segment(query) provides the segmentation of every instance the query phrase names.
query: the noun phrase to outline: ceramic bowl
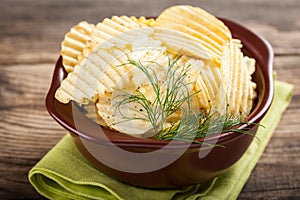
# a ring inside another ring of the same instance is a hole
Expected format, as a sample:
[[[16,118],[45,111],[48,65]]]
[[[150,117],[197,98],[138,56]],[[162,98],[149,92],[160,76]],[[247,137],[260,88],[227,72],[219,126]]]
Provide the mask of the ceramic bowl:
[[[205,138],[206,143],[216,143],[216,145],[210,146],[194,143],[188,144],[178,141],[167,142],[149,138],[138,138],[109,130],[104,128],[87,118],[76,106],[72,106],[72,103],[66,104],[62,104],[55,99],[54,95],[61,82],[66,75],[62,65],[62,60],[60,56],[56,64],[51,85],[46,100],[46,106],[49,113],[56,121],[70,133],[76,145],[80,151],[92,164],[97,169],[111,177],[123,182],[134,185],[149,188],[177,188],[199,183],[205,182],[225,172],[240,159],[251,143],[254,137],[248,134],[244,134],[233,132],[222,133],[219,135]],[[273,97],[273,80],[272,76],[273,52],[271,47],[268,42],[248,29],[232,21],[225,19],[221,19],[230,29],[234,38],[240,39],[243,44],[243,52],[247,55],[256,59],[257,64],[253,79],[257,84],[257,90],[258,96],[253,109],[247,120],[249,122],[258,124],[265,115],[271,104]],[[248,125],[240,125],[238,129],[251,131],[251,133],[256,133],[257,129],[257,125],[252,124]]]

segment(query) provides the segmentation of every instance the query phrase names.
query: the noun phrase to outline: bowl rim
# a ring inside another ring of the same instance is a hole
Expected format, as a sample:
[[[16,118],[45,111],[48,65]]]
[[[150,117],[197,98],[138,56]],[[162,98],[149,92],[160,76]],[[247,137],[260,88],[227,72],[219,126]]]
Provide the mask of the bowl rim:
[[[234,38],[237,38],[241,40],[244,47],[248,50],[252,49],[251,53],[259,56],[255,59],[261,63],[256,63],[256,66],[266,65],[266,69],[260,68],[263,72],[265,92],[260,102],[254,109],[246,119],[251,124],[243,124],[238,126],[238,129],[244,130],[253,128],[263,118],[270,107],[272,102],[274,93],[273,76],[273,49],[267,40],[243,26],[231,20],[223,18],[218,18],[222,20],[230,29],[234,28],[238,28],[238,32],[231,31]],[[91,141],[104,143],[107,144],[97,137],[93,137],[85,131],[77,130],[73,122],[64,118],[60,113],[55,104],[62,104],[56,100],[54,96],[57,88],[59,87],[61,81],[66,74],[62,65],[62,58],[60,55],[55,66],[50,87],[45,100],[46,109],[52,118],[73,135],[76,136],[82,137]],[[132,136],[109,130],[103,127],[103,128],[112,133],[112,137],[108,136],[111,143],[108,143],[108,145],[114,144],[123,147],[157,148],[161,148],[169,143],[171,141],[152,139],[154,138],[137,138]],[[217,144],[224,144],[245,134],[234,132],[222,132],[222,134],[206,136],[205,142],[213,141],[217,140]],[[165,146],[168,148],[186,148],[186,143],[181,141],[177,141],[171,145]],[[198,148],[203,145],[200,143],[191,143],[188,148]],[[90,126],[94,125],[101,126],[91,120],[87,120],[86,123]],[[249,40],[245,40],[242,35],[246,35]],[[204,139],[200,139],[197,141],[203,141]]]

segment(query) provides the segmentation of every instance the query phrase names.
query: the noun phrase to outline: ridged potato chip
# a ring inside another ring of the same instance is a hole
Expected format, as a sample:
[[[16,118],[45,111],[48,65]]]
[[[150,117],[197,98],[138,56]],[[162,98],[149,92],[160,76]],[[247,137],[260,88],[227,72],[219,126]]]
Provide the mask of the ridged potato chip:
[[[133,51],[132,45],[134,45],[133,41],[128,39],[132,37],[128,31],[104,43],[99,44],[79,63],[74,67],[73,71],[69,73],[67,77],[61,82],[61,86],[57,90],[55,96],[56,99],[63,103],[67,103],[72,100],[76,101],[80,104],[87,104],[89,101],[96,102],[98,98],[108,92],[112,92],[114,86],[116,85],[123,75],[127,73],[131,70],[132,66],[124,65],[127,61],[127,54],[138,60],[146,55],[152,55],[148,49],[144,50]],[[139,32],[135,31],[137,35],[147,36],[144,31]],[[157,43],[155,47],[155,51],[161,50],[160,48],[156,48],[156,46],[161,44]],[[138,43],[139,42],[136,38],[134,42]],[[152,58],[148,59],[155,59],[154,53]],[[123,39],[127,37],[127,41]],[[151,41],[153,40],[147,38]]]
[[[110,19],[106,18],[102,22],[95,25],[84,21],[73,27],[71,29],[65,36],[65,38],[61,44],[61,54],[63,58],[63,65],[65,69],[68,73],[72,71],[75,65],[82,61],[92,50],[98,44],[108,40],[113,37],[123,32],[126,32],[135,29],[148,27],[154,24],[154,19],[146,19],[142,17],[138,19],[133,17],[122,16],[120,17],[114,16]],[[133,40],[133,38],[130,39]]]
[[[191,69],[197,72],[197,78],[194,86],[196,91],[200,91],[197,95],[200,107],[207,110],[211,107],[211,105],[215,99],[218,92],[221,80],[220,72],[220,68],[215,65],[212,61],[208,62],[204,62],[200,60],[190,59],[187,62],[191,64]]]
[[[81,104],[86,104],[90,102],[90,101],[95,102],[98,100],[99,95],[103,95],[107,92],[111,92],[112,88],[116,83],[120,76],[124,67],[111,67],[111,58],[117,57],[108,52],[101,49],[97,49],[91,52],[82,62],[75,66],[73,71],[69,73],[67,77],[61,82],[61,86],[57,90],[55,94],[56,99],[63,103],[68,103],[71,99]],[[113,60],[117,63],[116,59]]]
[[[256,96],[255,90],[256,84],[252,80],[251,76],[255,69],[255,60],[248,57],[244,56],[241,50],[242,46],[240,40],[234,39],[226,44],[224,49],[224,53],[222,59],[221,73],[222,79],[222,86],[215,104],[217,108],[219,113],[223,113],[227,112],[233,116],[241,116],[241,118],[245,118],[249,114],[251,110],[253,105],[253,101]]]
[[[211,59],[207,52],[199,42],[195,41],[188,35],[178,31],[162,28],[154,28],[154,32],[152,37],[156,40],[160,40],[162,43],[162,45],[166,46],[169,51],[174,54],[180,54],[191,57],[201,59],[207,60]]]
[[[166,28],[183,32],[193,37],[195,41],[200,42],[205,48],[209,54],[213,58],[214,58],[217,65],[220,65],[220,60],[222,55],[223,49],[223,45],[232,38],[231,33],[227,26],[221,21],[214,16],[204,10],[197,7],[187,6],[173,6],[163,11],[159,16],[156,21],[155,26]]]
[[[89,23],[85,21],[83,21],[71,28],[71,30],[66,34],[64,39],[61,44],[62,63],[66,71],[67,72],[71,72],[76,64],[78,64],[78,63],[81,58],[83,54],[84,49],[87,47],[91,39],[91,33],[94,27],[94,25]]]
[[[106,18],[102,22],[97,24],[91,35],[91,45],[90,49],[92,49],[99,44],[105,42],[110,42],[109,39],[110,39],[121,34],[121,33],[130,32],[133,34],[135,33],[130,30],[145,28],[149,27],[149,26],[135,18],[130,18],[126,16],[117,17],[119,16],[114,16],[110,19]],[[117,38],[119,39],[123,39],[127,42],[129,41],[133,41],[135,38],[134,34],[132,37],[130,34],[124,34],[125,38],[119,37]]]

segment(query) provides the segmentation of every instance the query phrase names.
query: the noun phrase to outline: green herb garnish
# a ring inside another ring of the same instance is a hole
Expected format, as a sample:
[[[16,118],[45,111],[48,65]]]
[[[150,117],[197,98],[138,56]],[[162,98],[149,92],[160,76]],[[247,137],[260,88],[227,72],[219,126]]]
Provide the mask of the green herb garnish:
[[[116,123],[134,120],[145,120],[152,124],[152,132],[156,139],[163,140],[179,140],[189,142],[197,142],[197,139],[206,137],[206,136],[230,131],[251,134],[247,130],[233,129],[232,128],[241,124],[245,124],[240,117],[229,116],[227,111],[223,116],[205,110],[195,111],[191,109],[191,98],[200,91],[191,93],[190,90],[192,83],[186,83],[186,78],[191,65],[185,64],[179,67],[178,61],[181,57],[177,56],[172,60],[169,58],[166,74],[166,78],[163,82],[159,80],[154,70],[147,65],[153,64],[158,66],[156,67],[166,68],[166,66],[162,66],[158,63],[153,61],[136,61],[128,57],[128,62],[122,65],[133,65],[143,72],[146,76],[155,94],[155,98],[153,102],[150,102],[143,93],[137,88],[135,92],[131,94],[121,91],[121,95],[116,96],[122,100],[116,102],[114,105],[116,109],[115,111],[120,113],[124,120]],[[131,103],[136,103],[142,107],[145,113],[141,113],[139,109],[128,106],[128,109],[140,114],[137,117],[130,117],[127,115],[122,113],[120,107]],[[177,111],[181,111],[181,118],[174,122],[168,127],[164,127],[164,125],[170,116]],[[162,87],[163,83],[165,88]]]

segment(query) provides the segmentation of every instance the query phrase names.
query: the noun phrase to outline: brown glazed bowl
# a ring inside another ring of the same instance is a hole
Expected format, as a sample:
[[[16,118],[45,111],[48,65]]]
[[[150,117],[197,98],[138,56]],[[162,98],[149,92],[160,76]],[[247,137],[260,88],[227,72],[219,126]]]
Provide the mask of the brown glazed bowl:
[[[87,118],[72,102],[68,104],[63,104],[57,101],[54,97],[55,92],[66,75],[62,65],[61,56],[57,61],[51,85],[46,100],[46,106],[49,113],[56,121],[70,133],[77,147],[84,156],[98,169],[102,172],[120,181],[134,185],[149,188],[173,188],[182,187],[207,181],[223,173],[238,161],[250,145],[254,137],[248,134],[244,134],[233,132],[222,133],[219,135],[207,137],[205,143],[215,143],[219,145],[208,146],[195,143],[189,144],[178,141],[167,142],[148,138],[138,138],[109,130],[104,128]],[[264,39],[242,26],[232,21],[225,19],[221,19],[230,29],[234,38],[240,39],[244,45],[243,50],[245,54],[256,59],[257,64],[253,79],[257,84],[257,89],[258,97],[254,107],[247,121],[258,124],[264,116],[272,103],[274,89],[272,76],[273,52],[271,46]],[[257,125],[252,124],[246,125],[238,126],[238,129],[250,131],[255,134],[257,130]]]

